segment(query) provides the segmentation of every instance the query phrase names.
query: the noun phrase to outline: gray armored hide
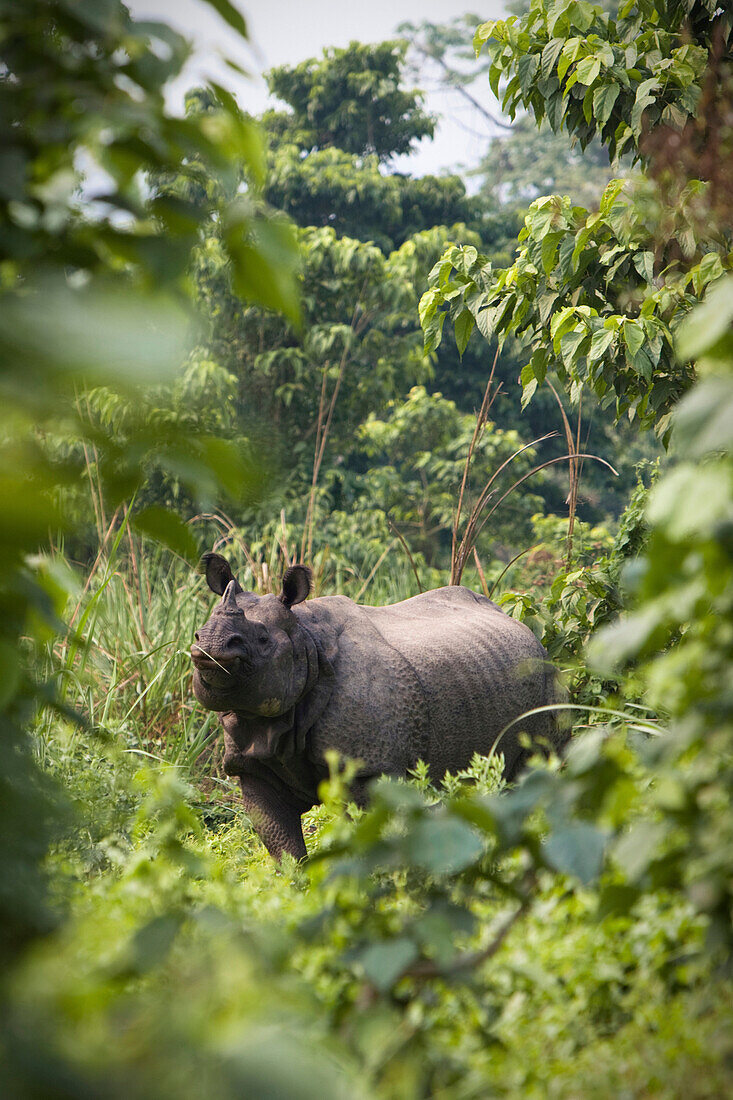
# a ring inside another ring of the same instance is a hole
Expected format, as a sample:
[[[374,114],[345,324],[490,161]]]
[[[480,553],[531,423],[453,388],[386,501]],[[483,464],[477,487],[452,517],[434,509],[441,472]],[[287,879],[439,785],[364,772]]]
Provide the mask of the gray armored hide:
[[[364,801],[369,780],[380,775],[404,776],[420,758],[428,763],[433,780],[466,766],[475,752],[488,754],[495,745],[504,756],[506,777],[514,777],[527,754],[519,735],[526,732],[539,746],[561,745],[562,737],[551,714],[534,715],[501,732],[523,713],[555,700],[555,677],[545,651],[528,628],[507,616],[492,601],[463,587],[444,587],[386,607],[360,606],[342,595],[305,600],[310,588],[310,571],[298,565],[285,572],[282,595],[257,596],[242,590],[222,556],[207,553],[202,563],[211,589],[223,597],[192,645],[195,696],[208,708],[219,712],[225,733],[225,771],[239,778],[245,806],[256,830],[275,859],[285,851],[300,859],[306,855],[300,817],[318,801],[318,784],[328,773],[324,755],[329,748],[361,762],[353,791],[356,801]]]

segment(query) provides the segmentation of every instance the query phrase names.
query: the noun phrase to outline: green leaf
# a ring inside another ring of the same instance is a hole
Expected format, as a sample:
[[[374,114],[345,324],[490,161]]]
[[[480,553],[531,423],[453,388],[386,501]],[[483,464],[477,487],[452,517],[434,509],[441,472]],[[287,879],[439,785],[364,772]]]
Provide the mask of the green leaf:
[[[510,292],[501,299],[494,309],[493,316],[493,325],[499,332],[511,330],[514,309],[517,303],[517,296],[515,292]]]
[[[674,542],[681,542],[690,538],[703,538],[712,534],[718,525],[725,523],[730,513],[730,501],[733,494],[733,476],[728,464],[722,461],[714,464],[699,466],[688,463],[677,466],[655,485],[650,495],[647,511],[648,518],[651,523],[664,529],[669,539]]]
[[[533,239],[542,240],[546,234],[553,230],[558,230],[564,223],[561,204],[561,200],[556,196],[548,196],[537,200],[531,205],[525,220]]]
[[[243,38],[248,38],[248,32],[246,22],[241,13],[227,0],[203,0],[206,4],[214,9],[227,24]]]
[[[436,311],[438,303],[442,300],[442,293],[437,289],[431,288],[424,292],[419,301],[418,307],[418,311],[421,327],[425,328],[426,324],[430,321]]]
[[[678,356],[684,360],[699,356],[712,347],[728,330],[733,323],[733,276],[729,276],[710,290],[704,302],[696,307],[681,323],[676,333],[676,349]]]
[[[613,139],[616,159],[620,156],[626,146],[633,138],[633,132],[630,126],[624,122],[620,122],[616,129]]]
[[[236,292],[246,300],[262,303],[265,307],[283,313],[296,327],[300,320],[299,302],[296,275],[298,253],[294,227],[282,218],[259,218],[254,221],[238,212],[235,206],[225,219],[224,239],[232,260],[232,283]]]
[[[559,37],[550,39],[543,49],[541,56],[541,73],[543,78],[546,79],[551,75],[565,44],[565,39]]]
[[[593,113],[597,121],[603,126],[609,119],[618,96],[621,87],[616,83],[609,83],[596,88],[593,94]]]
[[[648,284],[652,285],[654,278],[653,266],[654,262],[654,254],[650,251],[643,251],[635,255],[633,260],[634,266],[639,274]]]
[[[544,856],[550,866],[562,873],[573,875],[586,885],[598,877],[602,866],[606,843],[606,835],[595,826],[587,822],[574,822],[553,833],[544,843],[542,847]]]
[[[622,884],[609,884],[603,888],[599,896],[598,917],[601,920],[610,915],[623,916],[629,912],[640,896],[640,890],[634,886]]]
[[[575,735],[568,748],[566,756],[566,765],[569,775],[576,776],[586,775],[593,770],[598,770],[602,760],[603,747],[606,739],[605,731],[601,728],[596,728],[584,733]]]
[[[553,787],[555,780],[551,773],[539,770],[530,772],[519,786],[504,793],[486,796],[476,800],[490,815],[494,822],[495,831],[504,848],[508,849],[517,845],[521,839],[527,818],[547,795]]]
[[[126,946],[120,959],[110,967],[110,975],[118,979],[143,975],[155,967],[163,964],[172,946],[181,925],[181,917],[165,914],[154,918],[138,929]]]
[[[480,24],[475,33],[473,39],[473,46],[477,57],[478,57],[486,41],[491,38],[494,29],[498,21],[494,20],[490,20]]]
[[[523,411],[526,408],[530,402],[536,391],[538,386],[538,382],[536,378],[533,377],[523,384],[523,387],[521,401],[521,407]]]
[[[544,367],[540,370],[535,362],[537,355],[535,354],[530,362],[523,367],[520,376],[520,382],[522,386],[521,406],[523,410],[529,403],[537,389],[539,382],[544,379],[545,372]]]
[[[549,275],[555,265],[559,243],[563,236],[562,232],[549,233],[543,237],[541,245],[541,256],[543,269],[546,275]]]
[[[198,560],[200,553],[194,536],[178,515],[161,506],[152,505],[133,516],[133,525],[136,529],[162,543],[188,560],[194,562]]]
[[[223,489],[234,500],[240,502],[259,503],[265,494],[265,483],[268,473],[262,454],[252,455],[244,452],[237,442],[214,436],[206,436],[196,439],[201,448],[203,462],[213,473]]]
[[[631,357],[633,360],[646,341],[646,335],[642,326],[634,321],[626,320],[623,323],[623,329],[624,341]]]
[[[442,310],[433,315],[424,328],[424,350],[426,354],[435,351],[440,345],[442,338],[442,331],[447,315],[446,310]]]
[[[593,233],[592,227],[588,226],[584,226],[576,235],[575,241],[571,258],[571,262],[573,270],[577,270],[579,260],[585,249]]]
[[[404,971],[414,962],[418,955],[418,948],[412,940],[403,937],[373,943],[357,954],[356,959],[362,967],[368,980],[381,992],[386,992],[392,987]]]
[[[490,340],[494,331],[493,321],[495,310],[486,303],[485,295],[481,294],[472,296],[467,303],[473,314],[476,326],[480,333],[486,340]]]
[[[579,30],[584,34],[588,31],[596,16],[597,8],[587,0],[574,0],[571,6],[561,2],[559,6],[553,5],[557,10],[561,18],[562,8],[570,7],[569,18],[569,26],[573,27]]]
[[[652,378],[653,370],[653,363],[648,353],[645,348],[640,348],[633,358],[633,366],[638,375],[642,377],[646,383],[650,383]]]
[[[425,799],[422,793],[415,788],[385,777],[375,783],[370,790],[375,801],[385,805],[391,810],[399,813],[425,810]]]
[[[456,954],[456,935],[468,935],[473,932],[476,924],[476,918],[464,908],[442,901],[437,901],[428,910],[412,927],[412,931],[423,947],[428,949],[438,962],[447,966]]]
[[[462,870],[476,862],[484,852],[483,844],[470,827],[462,821],[449,817],[429,817],[418,821],[407,837],[406,850],[409,861],[433,874],[440,875],[450,875]]]
[[[659,81],[655,78],[650,78],[640,83],[637,89],[635,101],[631,116],[631,131],[638,136],[641,132],[642,116],[645,109],[650,105],[655,102],[655,97],[651,92],[659,88]]]
[[[464,273],[468,276],[471,269],[478,259],[478,251],[473,245],[467,245],[462,248],[461,252],[462,262],[461,267]]]
[[[562,81],[569,68],[577,58],[582,46],[581,38],[575,37],[568,40],[562,48],[560,60],[558,61],[557,70],[558,79]]]
[[[88,382],[123,387],[148,382],[153,378],[160,383],[178,375],[189,337],[189,316],[171,299],[153,294],[144,297],[123,286],[112,287],[99,281],[89,289],[71,290],[63,279],[49,279],[38,284],[26,283],[23,296],[6,294],[0,302],[0,340],[6,350],[3,369],[9,372],[16,367],[27,378],[40,369],[47,373],[49,387],[79,384],[85,375]]]
[[[733,378],[727,376],[704,378],[684,397],[674,412],[675,442],[693,458],[719,450],[733,450]]]
[[[720,255],[715,252],[710,252],[705,255],[699,263],[693,270],[693,281],[696,294],[701,295],[705,287],[710,283],[718,279],[725,274]]]
[[[559,346],[559,341],[565,334],[575,327],[577,320],[574,307],[568,306],[563,308],[553,315],[550,325],[550,334],[557,349]]]
[[[593,333],[588,354],[588,362],[594,362],[601,358],[614,341],[615,337],[613,330],[602,328]]]
[[[643,821],[632,827],[617,843],[613,854],[615,861],[624,873],[630,883],[637,882],[646,871],[667,831],[667,826],[660,822]]]
[[[601,62],[599,58],[591,54],[578,63],[575,73],[578,82],[588,86],[593,84],[599,75],[601,67]]]
[[[517,73],[522,91],[525,96],[529,94],[533,80],[539,67],[540,60],[539,55],[530,53],[521,57],[517,64]]]
[[[539,316],[542,326],[546,327],[549,323],[553,308],[559,299],[559,294],[554,292],[549,292],[539,296],[536,301]]]
[[[456,342],[460,357],[462,357],[468,343],[475,324],[474,318],[469,309],[464,309],[456,319],[454,329]]]
[[[630,658],[642,653],[649,642],[654,641],[661,622],[661,613],[658,607],[652,606],[622,617],[596,634],[589,645],[588,654],[592,667],[604,675],[613,675]]]
[[[499,96],[499,83],[501,78],[502,72],[501,68],[498,65],[492,64],[489,71],[489,84],[494,95],[498,100]]]
[[[688,112],[676,104],[670,103],[665,106],[662,112],[661,120],[663,124],[671,127],[679,132],[683,129],[689,117]]]
[[[564,335],[560,342],[560,350],[563,362],[567,369],[571,369],[575,361],[582,356],[584,343],[589,334],[583,324],[575,330]]]

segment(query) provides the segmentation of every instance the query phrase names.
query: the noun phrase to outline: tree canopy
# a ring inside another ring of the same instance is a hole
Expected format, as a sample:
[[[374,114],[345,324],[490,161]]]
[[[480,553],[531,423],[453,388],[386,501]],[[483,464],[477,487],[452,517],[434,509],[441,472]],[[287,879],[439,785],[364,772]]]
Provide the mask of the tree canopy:
[[[326,50],[322,59],[309,59],[293,67],[281,66],[273,69],[266,75],[270,91],[290,106],[290,113],[283,118],[270,120],[270,125],[279,124],[278,137],[294,134],[298,144],[309,149],[324,149],[333,146],[356,155],[374,154],[380,162],[407,153],[423,138],[434,133],[434,120],[422,110],[420,93],[403,89],[400,85],[406,46],[402,40],[371,45],[352,42],[348,47]]]

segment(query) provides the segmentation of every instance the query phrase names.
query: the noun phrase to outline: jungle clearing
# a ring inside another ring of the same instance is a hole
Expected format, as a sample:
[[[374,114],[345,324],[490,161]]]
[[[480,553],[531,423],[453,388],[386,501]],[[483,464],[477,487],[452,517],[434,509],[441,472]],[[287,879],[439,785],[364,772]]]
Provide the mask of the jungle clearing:
[[[3,348],[0,501],[0,823],[0,1054],[7,1097],[316,1097],[717,1098],[733,1093],[732,903],[733,899],[733,287],[732,260],[733,19],[716,0],[513,0],[503,19],[396,25],[393,39],[334,47],[269,71],[272,105],[254,117],[220,79],[190,89],[180,113],[165,98],[190,54],[186,38],[165,23],[136,20],[119,0],[0,0],[0,342]],[[365,808],[350,801],[357,763],[330,754],[318,805],[303,820],[308,860],[269,860],[224,769],[219,720],[192,695],[189,644],[212,604],[196,562],[209,549],[224,553],[247,590],[276,594],[286,567],[307,561],[316,592],[380,607],[453,582],[487,595],[532,630],[564,677],[572,739],[563,759],[538,753],[518,780],[505,782],[500,747],[436,783],[419,761],[408,779],[379,779]],[[420,79],[444,80],[462,97],[487,80],[497,99],[476,174],[411,175],[401,159],[434,134]],[[249,24],[230,0],[199,0],[235,40],[247,41]]]

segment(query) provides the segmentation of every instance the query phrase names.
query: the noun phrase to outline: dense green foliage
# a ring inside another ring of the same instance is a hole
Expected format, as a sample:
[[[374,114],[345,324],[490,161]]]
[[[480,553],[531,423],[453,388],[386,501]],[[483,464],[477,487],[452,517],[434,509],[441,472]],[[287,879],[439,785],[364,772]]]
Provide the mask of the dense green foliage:
[[[525,177],[498,212],[466,198],[459,181],[397,178],[379,163],[427,130],[417,95],[400,89],[401,46],[353,47],[275,74],[292,114],[265,118],[269,149],[221,86],[190,94],[184,119],[166,110],[163,88],[180,70],[187,47],[167,26],[134,23],[120,3],[0,3],[4,181],[0,204],[3,423],[0,743],[1,905],[0,1058],[9,1097],[538,1097],[720,1097],[733,1092],[729,964],[733,947],[733,648],[733,286],[730,265],[730,29],[720,9],[702,3],[533,4],[523,16],[478,30],[509,95],[585,139],[627,143],[649,170],[645,189],[611,183],[595,213],[560,195],[532,201],[513,263],[506,244]],[[337,591],[380,604],[447,581],[464,458],[470,450],[465,518],[485,485],[487,525],[464,577],[534,629],[566,676],[575,734],[565,762],[537,760],[513,789],[501,782],[501,747],[436,787],[420,763],[410,781],[381,780],[366,811],[349,804],[350,763],[333,759],[321,806],[305,817],[310,861],[271,866],[224,775],[216,720],[191,697],[187,647],[210,602],[190,559],[219,539],[249,588],[276,590],[283,563],[308,554],[319,594]],[[599,503],[576,514],[585,434],[623,461],[624,510],[581,473]],[[639,422],[671,440],[671,462],[632,477]],[[495,368],[502,387],[473,435],[494,336],[509,337]],[[643,102],[630,138],[605,114],[616,81],[615,102]],[[530,473],[559,454],[529,440],[560,422],[571,459]],[[348,219],[351,184],[369,199],[368,233]],[[672,140],[666,125],[681,102],[694,121]],[[237,33],[247,29],[227,0],[208,0]],[[708,143],[706,181],[690,178],[703,133]],[[570,465],[570,515],[555,470]],[[525,411],[508,386],[521,369]],[[597,402],[626,419],[616,430]],[[439,339],[448,315],[457,341]]]
[[[527,15],[481,24],[473,40],[478,52],[485,43],[491,56],[490,81],[496,94],[502,77],[510,76],[503,93],[503,105],[513,117],[520,103],[540,122],[546,117],[555,132],[564,127],[584,146],[596,135],[601,136],[613,159],[629,145],[637,157],[642,155],[643,134],[660,123],[680,128],[695,114],[709,51],[719,33],[725,41],[731,33],[730,17],[715,0],[625,0],[613,14],[585,0],[560,5],[541,0],[532,0]]]
[[[446,23],[401,24],[398,30],[406,37],[416,74],[451,93],[458,104],[471,107],[472,127],[485,124],[488,149],[471,174],[480,179],[480,195],[489,201],[492,207],[523,206],[536,197],[552,193],[570,194],[582,206],[594,206],[612,175],[608,152],[596,137],[582,148],[574,146],[566,131],[553,132],[548,124],[538,127],[532,114],[521,115],[510,125],[486,108],[476,94],[485,82],[492,62],[483,55],[476,59],[470,40],[479,21],[479,16],[468,14]],[[528,0],[506,4],[508,9],[521,14],[529,5]]]
[[[729,564],[725,525],[730,512],[730,434],[722,425],[719,407],[728,408],[730,277],[723,276],[730,254],[730,217],[701,227],[693,207],[674,211],[684,231],[678,256],[664,255],[667,245],[643,219],[648,198],[611,183],[596,215],[572,209],[567,200],[552,196],[534,202],[525,220],[524,247],[514,268],[496,274],[471,249],[448,250],[435,267],[421,309],[428,347],[439,339],[447,311],[454,323],[459,344],[467,343],[475,323],[484,336],[514,327],[524,331],[531,358],[522,375],[528,401],[553,360],[576,400],[585,384],[616,403],[618,413],[634,411],[666,434],[671,428],[681,462],[656,485],[646,514],[652,529],[647,549],[625,577],[641,609],[602,632],[591,645],[599,671],[607,675],[632,662],[621,690],[632,699],[643,685],[645,705],[669,716],[671,730],[652,757],[659,777],[657,791],[646,799],[650,821],[639,824],[622,846],[631,867],[624,906],[644,888],[684,885],[711,916],[714,935],[729,940],[731,917],[727,849],[730,763],[729,632]],[[730,23],[722,10],[688,4],[701,58],[692,94],[696,104],[706,83],[705,113],[675,143],[685,152],[680,169],[685,173],[700,135],[730,110]],[[601,20],[611,40],[650,15],[650,5],[628,3],[621,6],[618,26],[589,5],[569,3],[547,18],[567,32],[575,19]],[[547,14],[539,2],[520,20],[479,28],[476,45],[512,42],[532,53],[537,20]],[[679,61],[683,5],[663,5],[651,12],[655,21],[668,19],[667,50]],[[683,194],[702,194],[708,212],[722,209],[714,181],[682,179]],[[646,155],[656,173],[665,162],[664,144],[650,142]],[[667,123],[657,111],[640,112],[637,121],[650,131]],[[717,130],[715,154],[730,158],[730,131]],[[602,125],[608,116],[589,98],[588,125]],[[582,139],[585,133],[569,107],[563,122]],[[501,55],[509,68],[527,69],[507,48]],[[562,44],[546,65],[566,69]],[[604,351],[616,343],[612,372],[606,373]],[[626,287],[613,287],[612,278],[625,266]],[[708,289],[706,303],[689,315],[690,305]],[[602,237],[615,224],[622,229],[616,240]],[[550,79],[543,94],[549,99],[558,94]],[[636,250],[649,232],[646,258]],[[576,56],[590,56],[589,37]],[[655,254],[669,261],[655,273]],[[531,601],[519,600],[521,612]]]
[[[488,371],[482,354],[460,365],[457,349],[443,349],[434,362],[423,354],[415,304],[430,267],[450,239],[487,247],[499,258],[515,215],[482,213],[456,177],[415,179],[387,172],[365,149],[358,154],[332,146],[311,148],[304,137],[297,139],[296,111],[291,112],[288,135],[280,135],[271,112],[262,118],[270,136],[266,197],[300,222],[302,317],[298,328],[283,318],[254,307],[243,310],[231,281],[216,222],[210,224],[192,272],[198,300],[210,322],[198,355],[221,368],[234,386],[234,415],[249,426],[266,420],[279,461],[279,508],[284,504],[288,528],[306,529],[299,552],[313,554],[312,527],[316,521],[337,574],[355,567],[363,580],[391,537],[389,525],[406,520],[404,533],[418,557],[425,551],[428,566],[447,567],[453,511],[446,498],[450,478],[460,480],[460,456],[470,432],[457,414],[444,421],[440,445],[450,463],[437,454],[430,470],[422,469],[419,505],[409,458],[403,458],[397,471],[391,454],[370,442],[369,420],[398,416],[413,386],[431,384],[438,394],[457,402],[457,413],[471,414],[480,402]],[[496,546],[505,562],[518,541],[529,538],[531,513],[539,507],[538,497],[514,502],[482,536],[480,552],[490,559]],[[530,442],[531,428],[520,426],[517,402],[500,398],[505,429],[495,426],[493,452],[507,458],[505,442]],[[272,501],[268,499],[241,518],[256,529],[273,533]],[[376,77],[387,53],[363,46],[359,61]],[[560,479],[550,476],[536,481],[538,491],[560,500]],[[498,377],[510,378],[517,365],[509,355],[499,366]],[[340,71],[342,60],[326,53],[323,72]],[[595,509],[594,518],[606,519],[612,509],[607,499]],[[189,111],[207,109],[199,94],[189,97]],[[416,406],[408,401],[404,411],[413,419]],[[168,180],[164,186],[180,191],[180,183]],[[441,398],[426,397],[420,409]]]
[[[617,417],[626,413],[666,436],[671,411],[693,376],[688,364],[678,362],[673,349],[673,331],[690,306],[729,267],[730,243],[726,222],[695,216],[698,203],[709,213],[711,185],[692,178],[676,194],[677,209],[663,217],[617,180],[605,189],[598,212],[585,211],[566,197],[548,195],[532,203],[519,239],[524,243],[513,266],[498,271],[472,248],[447,251],[431,274],[431,288],[420,303],[427,350],[439,344],[447,306],[460,348],[466,347],[475,324],[486,339],[514,333],[532,350],[522,373],[525,404],[551,368],[570,385],[571,400],[586,386],[605,404],[615,403]],[[474,37],[478,52],[486,42],[493,59],[491,74],[494,88],[503,74],[511,76],[503,98],[513,109],[521,96],[540,122],[547,115],[556,131],[563,126],[584,146],[593,135],[601,135],[613,153],[633,136],[636,142],[656,128],[681,129],[699,101],[710,51],[710,79],[715,83],[725,76],[719,54],[730,50],[731,20],[713,4],[622,4],[617,22],[587,2],[548,8],[538,0],[524,17],[483,24]],[[621,88],[635,96],[630,126],[615,123],[612,109]],[[646,66],[639,58],[640,50],[657,76],[642,81]],[[679,92],[684,109],[661,101]],[[649,140],[645,158],[661,152]],[[690,26],[696,42],[682,44]],[[586,88],[580,108],[576,89]]]
[[[626,413],[663,435],[668,431],[669,413],[693,379],[689,364],[678,362],[673,345],[675,327],[708,285],[719,279],[728,263],[724,242],[696,240],[697,248],[705,253],[696,265],[666,257],[661,247],[655,259],[656,231],[623,181],[611,181],[596,213],[574,206],[566,196],[547,196],[532,202],[519,238],[522,247],[513,266],[498,270],[472,247],[457,247],[445,253],[430,275],[430,287],[420,304],[428,351],[440,341],[447,305],[460,349],[465,348],[475,324],[484,339],[517,334],[531,352],[521,374],[526,404],[551,368],[569,385],[572,401],[586,385],[605,404],[613,403],[618,417]],[[663,276],[655,277],[655,263],[662,265]]]
[[[328,226],[343,235],[372,241],[387,253],[427,226],[461,223],[478,224],[476,204],[468,198],[462,180],[456,176],[414,178],[397,174],[383,175],[376,157],[353,154],[337,148],[317,149],[303,156],[300,145],[284,146],[278,142],[275,146],[267,191],[268,200],[303,226]]]
[[[229,226],[227,253],[240,291],[297,318],[291,233],[244,196],[229,203],[193,203],[177,197],[145,201],[141,172],[171,170],[199,179],[207,166],[226,173],[235,154],[254,186],[262,176],[263,154],[255,130],[223,92],[217,111],[199,120],[174,118],[164,108],[162,86],[179,72],[189,49],[166,25],[135,26],[123,6],[112,3],[101,13],[92,2],[69,6],[38,0],[22,6],[2,5],[2,70],[0,101],[4,167],[0,211],[3,298],[0,304],[0,338],[3,354],[2,510],[3,548],[0,582],[0,648],[3,658],[1,799],[8,874],[2,877],[2,958],[46,922],[35,864],[48,839],[48,805],[34,768],[23,749],[23,729],[38,697],[49,699],[52,691],[37,686],[23,659],[22,635],[53,632],[64,596],[49,571],[30,568],[29,556],[38,550],[49,530],[62,531],[66,517],[58,505],[57,492],[84,473],[83,452],[96,451],[95,472],[109,508],[119,507],[141,484],[141,464],[175,469],[194,495],[211,500],[211,487],[226,467],[243,474],[237,453],[206,433],[186,438],[170,424],[151,423],[133,394],[150,375],[162,379],[178,370],[188,324],[180,291],[202,219],[214,214]],[[103,384],[115,386],[137,410],[124,441],[110,437],[89,416],[80,388]],[[181,520],[153,508],[137,516],[138,527],[166,538],[177,550],[196,550]],[[105,180],[88,216],[75,195],[83,159]],[[45,444],[55,433],[82,444],[72,455]],[[217,4],[236,27],[241,18],[225,5]]]

